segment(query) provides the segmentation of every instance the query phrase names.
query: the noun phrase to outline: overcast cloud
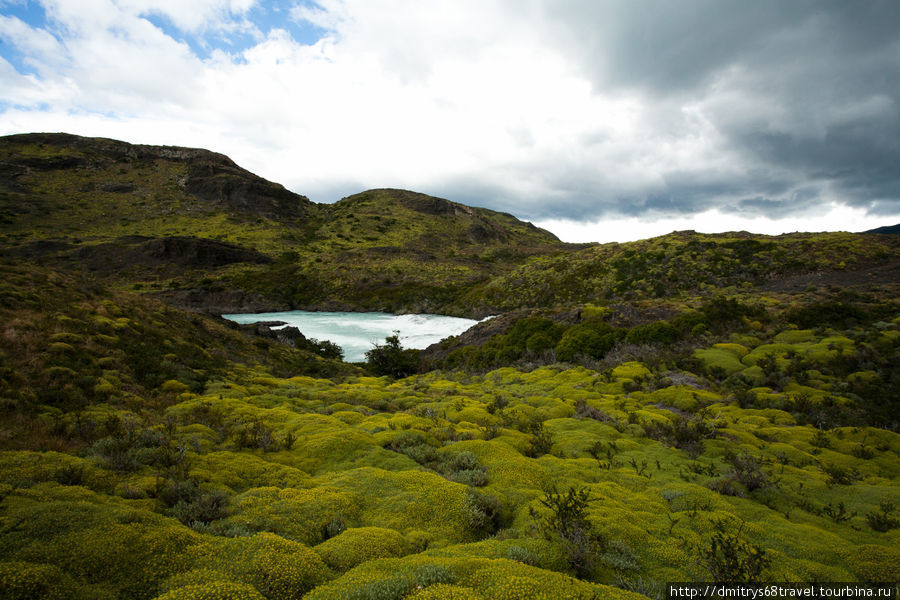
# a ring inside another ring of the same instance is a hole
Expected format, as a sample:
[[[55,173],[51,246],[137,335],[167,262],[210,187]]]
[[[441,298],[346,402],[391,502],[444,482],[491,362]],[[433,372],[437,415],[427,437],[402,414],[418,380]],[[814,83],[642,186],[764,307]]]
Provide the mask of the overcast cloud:
[[[687,228],[708,231],[742,229],[770,233],[803,229],[859,230],[900,221],[900,3],[895,1],[557,0],[334,0],[276,3],[247,0],[0,0],[0,134],[34,131],[62,131],[146,143],[196,146],[223,152],[248,169],[323,203],[372,187],[403,187],[512,213],[548,227],[565,239],[622,241]]]

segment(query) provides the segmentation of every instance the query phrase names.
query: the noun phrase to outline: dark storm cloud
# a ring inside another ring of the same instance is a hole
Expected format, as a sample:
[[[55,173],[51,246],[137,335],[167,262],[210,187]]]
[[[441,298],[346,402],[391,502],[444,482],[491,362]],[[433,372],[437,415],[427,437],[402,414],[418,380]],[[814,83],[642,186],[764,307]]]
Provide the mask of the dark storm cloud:
[[[723,150],[734,153],[734,165],[743,175],[709,182],[696,173],[667,172],[664,189],[644,189],[626,199],[631,205],[623,211],[621,194],[595,195],[581,211],[572,206],[572,212],[611,211],[633,214],[652,208],[676,212],[700,210],[716,204],[722,209],[767,215],[805,212],[825,197],[882,214],[900,211],[900,10],[900,2],[742,1],[700,0],[689,2],[650,1],[634,2],[571,1],[554,4],[548,15],[597,93],[635,92],[641,95],[660,123],[679,123],[674,106],[692,105],[718,133]]]

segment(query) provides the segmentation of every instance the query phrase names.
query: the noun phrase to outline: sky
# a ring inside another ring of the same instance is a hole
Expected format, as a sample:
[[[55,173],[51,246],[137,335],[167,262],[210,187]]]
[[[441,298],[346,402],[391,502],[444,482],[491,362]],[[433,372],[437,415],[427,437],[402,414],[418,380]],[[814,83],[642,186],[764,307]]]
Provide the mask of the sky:
[[[548,229],[565,241],[628,241],[685,229],[709,232],[740,230],[771,234],[794,231],[863,230],[900,221],[900,2],[889,0],[297,0],[0,0],[0,135],[38,131],[58,131],[141,143],[203,147],[228,155],[241,166],[320,203],[375,187],[404,188],[509,213]]]

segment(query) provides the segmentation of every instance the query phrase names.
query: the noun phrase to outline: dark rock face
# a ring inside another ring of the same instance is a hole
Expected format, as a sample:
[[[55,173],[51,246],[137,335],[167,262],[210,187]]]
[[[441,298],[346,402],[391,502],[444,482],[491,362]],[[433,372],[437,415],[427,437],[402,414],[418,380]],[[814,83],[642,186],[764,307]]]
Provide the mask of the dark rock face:
[[[279,329],[271,329],[284,323],[279,322],[259,322],[250,324],[238,324],[236,328],[246,333],[272,339],[289,346],[302,348],[308,345],[308,340],[300,331],[297,327],[291,326],[283,327]],[[235,327],[232,322],[229,326]]]
[[[194,268],[211,268],[237,263],[269,264],[273,259],[257,251],[221,241],[182,236],[159,238],[149,238],[138,236],[127,236],[108,243],[79,246],[60,241],[42,240],[33,242],[7,250],[4,254],[16,258],[57,261],[61,263],[75,261],[91,271],[112,271],[128,267],[171,265]]]
[[[264,179],[240,167],[225,155],[201,149],[179,147],[139,145],[103,138],[90,138],[58,133],[37,133],[0,137],[0,151],[5,146],[26,145],[49,146],[68,149],[77,155],[39,156],[18,156],[0,163],[0,181],[10,188],[18,177],[29,172],[81,168],[98,168],[121,162],[149,162],[160,159],[188,164],[188,176],[184,184],[188,193],[207,202],[214,203],[230,211],[272,219],[295,220],[305,218],[316,206],[306,197],[289,191],[279,184]],[[99,187],[102,191],[118,193],[132,193],[137,189],[129,184],[110,183]]]
[[[163,261],[187,266],[204,268],[221,266],[240,262],[262,264],[271,263],[272,259],[256,251],[232,244],[213,240],[181,236],[152,239],[135,248],[135,254],[139,257],[152,261]]]
[[[476,212],[470,207],[443,199],[413,192],[410,192],[398,190],[394,193],[399,201],[408,208],[424,214],[435,216],[450,216],[465,215],[472,216]]]
[[[198,159],[190,161],[187,181],[185,187],[187,192],[202,199],[219,205],[233,211],[252,212],[268,219],[293,219],[304,218],[312,203],[306,198],[293,193],[281,186],[258,177],[232,164],[216,161]]]
[[[508,237],[502,229],[489,226],[485,224],[476,223],[470,227],[468,233],[470,238],[477,243],[484,243],[492,241],[505,241]]]
[[[101,191],[113,193],[130,193],[136,191],[137,187],[135,185],[131,184],[111,183],[113,184],[107,184],[100,187]]]
[[[30,260],[41,259],[61,253],[73,249],[72,245],[65,242],[53,240],[39,240],[5,250],[2,254],[6,257]]]
[[[261,294],[237,289],[211,289],[193,288],[166,291],[152,294],[158,298],[181,309],[213,315],[247,313],[255,313],[269,311],[289,310],[293,307],[281,304]]]

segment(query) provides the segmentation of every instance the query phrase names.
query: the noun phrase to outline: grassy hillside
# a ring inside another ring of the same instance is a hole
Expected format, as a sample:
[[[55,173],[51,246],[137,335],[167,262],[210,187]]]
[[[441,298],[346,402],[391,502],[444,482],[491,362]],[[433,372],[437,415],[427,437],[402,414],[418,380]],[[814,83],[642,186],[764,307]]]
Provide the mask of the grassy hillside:
[[[0,137],[0,245],[8,256],[21,260],[34,260],[66,268],[84,268],[119,285],[158,294],[179,305],[222,312],[299,307],[429,311],[448,305],[464,289],[510,269],[533,255],[564,247],[553,235],[507,215],[401,190],[372,190],[329,205],[319,205],[245,171],[224,156],[204,150],[168,147],[137,146],[115,141],[58,134],[30,134]]]
[[[661,599],[666,581],[896,582],[900,577],[900,420],[900,265],[897,236],[844,234],[710,235],[682,232],[630,244],[568,245],[511,216],[401,190],[371,190],[323,207],[249,174],[223,156],[200,150],[138,146],[59,134],[0,138],[0,600],[441,599],[510,600],[524,598]],[[499,316],[421,353],[396,349],[364,368],[335,361],[329,345],[182,310],[179,305],[207,311],[298,306],[429,310]]]
[[[181,311],[156,300],[125,292],[111,290],[96,281],[43,268],[0,262],[0,320],[5,324],[0,334],[0,395],[4,408],[14,419],[0,440],[2,447],[47,448],[65,447],[69,426],[60,421],[102,404],[139,411],[154,410],[174,401],[180,392],[202,391],[208,383],[236,368],[264,368],[280,375],[301,374],[328,376],[355,371],[351,366],[264,338],[251,338],[235,330],[228,322]]]
[[[854,285],[870,283],[895,283],[900,280],[900,239],[894,236],[842,233],[800,233],[777,236],[754,235],[745,233],[703,234],[692,232],[678,232],[632,243],[594,245],[577,251],[536,257],[523,266],[475,287],[459,300],[464,305],[489,305],[499,310],[590,302],[631,301],[730,290],[744,290],[762,287],[769,289],[789,288],[803,282],[803,287],[821,285]]]

